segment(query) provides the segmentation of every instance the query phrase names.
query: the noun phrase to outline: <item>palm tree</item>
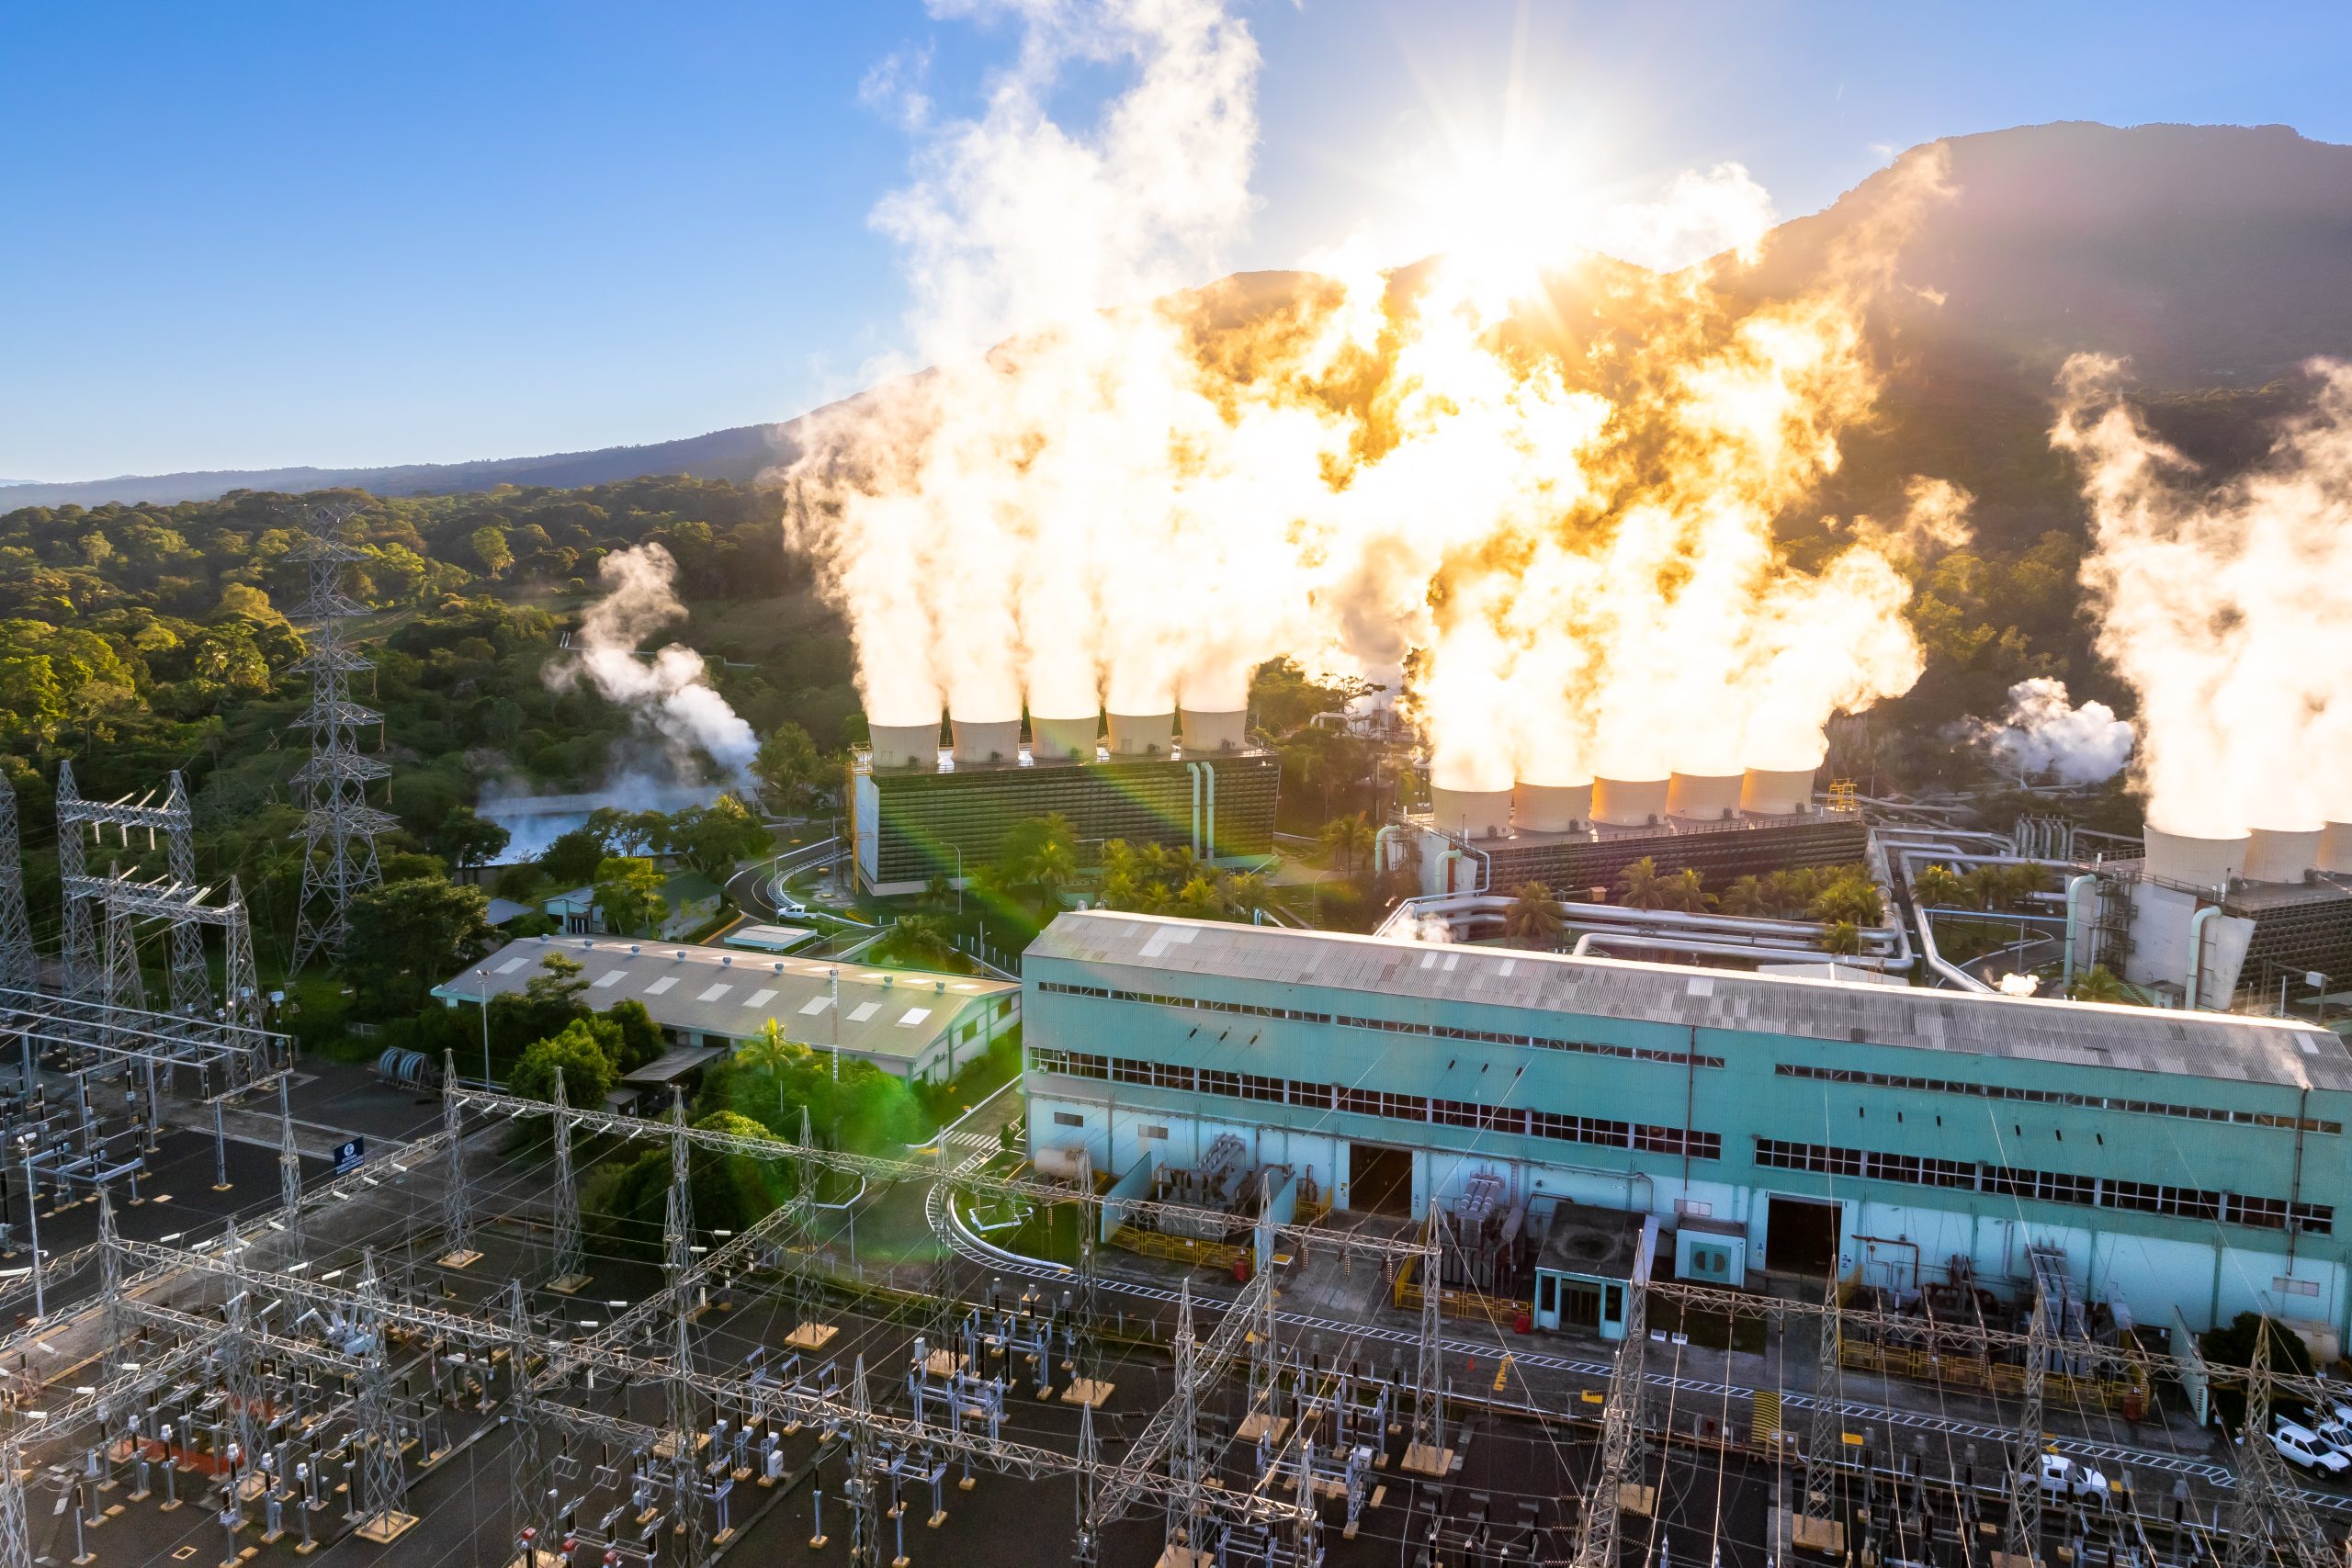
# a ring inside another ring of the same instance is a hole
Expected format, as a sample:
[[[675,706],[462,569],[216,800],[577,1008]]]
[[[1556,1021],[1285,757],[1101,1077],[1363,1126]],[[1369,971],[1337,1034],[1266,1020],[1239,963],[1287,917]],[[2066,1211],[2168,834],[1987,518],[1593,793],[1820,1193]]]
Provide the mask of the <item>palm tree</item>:
[[[1030,859],[1028,881],[1038,890],[1041,905],[1049,909],[1059,909],[1062,891],[1077,879],[1078,868],[1074,851],[1068,841],[1050,840],[1040,845]]]
[[[1947,866],[1939,863],[1930,863],[1913,879],[1913,890],[1917,900],[1922,907],[1956,908],[1967,895],[1961,878]]]
[[[1187,914],[1204,919],[1213,919],[1224,912],[1223,899],[1216,882],[1207,876],[1196,874],[1183,884],[1177,897],[1180,904]]]
[[[1720,912],[1727,916],[1745,919],[1761,918],[1769,912],[1770,907],[1761,885],[1754,874],[1738,876],[1717,898]]]
[[[1659,885],[1662,902],[1659,907],[1683,912],[1696,913],[1703,911],[1713,900],[1702,890],[1702,874],[1694,868],[1684,868],[1661,879]]]
[[[1987,910],[2000,910],[2008,908],[2009,882],[2002,867],[1995,865],[1981,865],[1968,873],[1962,880],[1973,907]]]
[[[2034,896],[2049,890],[2052,882],[2049,869],[2039,865],[2018,864],[2000,867],[2004,891],[2012,907],[2022,907]]]
[[[1644,855],[1621,870],[1617,884],[1621,903],[1629,908],[1648,910],[1663,908],[1666,896],[1662,878],[1652,856]]]
[[[926,882],[922,900],[924,906],[934,908],[943,908],[954,900],[953,880],[944,873],[934,873]]]
[[[1343,863],[1343,874],[1353,876],[1359,855],[1369,852],[1375,840],[1375,834],[1366,816],[1359,812],[1331,819],[1325,824],[1319,835],[1321,844],[1330,857]]]
[[[1857,955],[1862,952],[1861,930],[1850,920],[1839,919],[1830,923],[1825,931],[1823,941],[1826,951],[1832,954]]]
[[[1563,910],[1542,882],[1529,881],[1514,889],[1513,901],[1506,910],[1504,923],[1507,936],[1523,945],[1544,950],[1555,948],[1565,928]]]
[[[1230,907],[1238,913],[1254,917],[1260,911],[1267,908],[1271,900],[1271,890],[1263,875],[1255,872],[1231,877],[1227,883],[1226,895]]]
[[[2072,998],[2079,1001],[2120,1004],[2132,1001],[2132,992],[2125,982],[2103,964],[2094,964],[2076,976],[2071,993]]]

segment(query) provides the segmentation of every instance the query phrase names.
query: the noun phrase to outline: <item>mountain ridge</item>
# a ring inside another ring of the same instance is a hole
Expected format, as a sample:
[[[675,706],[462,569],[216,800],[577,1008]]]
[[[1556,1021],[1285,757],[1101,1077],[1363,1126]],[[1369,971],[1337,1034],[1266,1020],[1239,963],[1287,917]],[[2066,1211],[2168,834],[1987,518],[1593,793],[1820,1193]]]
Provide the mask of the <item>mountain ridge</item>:
[[[1999,406],[2004,426],[2029,427],[2065,355],[2084,348],[2127,357],[2140,384],[2156,393],[2258,387],[2279,380],[2313,355],[2352,355],[2352,147],[2312,141],[2289,128],[2060,121],[1945,138],[1954,197],[1928,212],[1904,244],[1894,289],[1873,313],[1873,333],[1902,345],[1889,393],[1893,405],[1949,402],[1962,389]],[[160,504],[216,498],[230,491],[354,488],[386,495],[471,492],[506,486],[564,488],[667,474],[749,483],[799,453],[798,429],[825,408],[778,423],[750,423],[666,442],[458,463],[208,471],[0,486],[0,511],[40,505]],[[1894,175],[1881,169],[1821,210],[1777,225],[1758,265],[1731,282],[1735,291],[1770,297],[1801,290],[1840,234],[1862,220]],[[1272,271],[1233,274],[1192,292],[1204,299],[1222,292],[1243,313],[1283,293],[1300,274]]]

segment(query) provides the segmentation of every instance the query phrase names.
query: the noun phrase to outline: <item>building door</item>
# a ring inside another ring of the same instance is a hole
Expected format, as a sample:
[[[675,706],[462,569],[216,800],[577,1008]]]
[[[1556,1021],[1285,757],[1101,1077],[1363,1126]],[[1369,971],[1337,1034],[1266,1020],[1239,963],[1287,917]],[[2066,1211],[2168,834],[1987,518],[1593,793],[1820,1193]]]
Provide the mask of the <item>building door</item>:
[[[1565,1298],[1563,1316],[1568,1329],[1598,1334],[1601,1325],[1602,1289],[1597,1282],[1571,1279],[1564,1281],[1563,1292]]]
[[[1838,1204],[1773,1193],[1769,1201],[1766,1254],[1773,1272],[1797,1275],[1808,1280],[1825,1280],[1835,1274],[1839,1247],[1841,1211]]]
[[[1556,1331],[1560,1325],[1559,1294],[1560,1276],[1545,1272],[1538,1272],[1533,1314],[1535,1326],[1541,1329]]]
[[[1349,1168],[1349,1208],[1353,1212],[1364,1212],[1407,1217],[1412,1213],[1413,1159],[1411,1150],[1358,1142],[1350,1145]]]

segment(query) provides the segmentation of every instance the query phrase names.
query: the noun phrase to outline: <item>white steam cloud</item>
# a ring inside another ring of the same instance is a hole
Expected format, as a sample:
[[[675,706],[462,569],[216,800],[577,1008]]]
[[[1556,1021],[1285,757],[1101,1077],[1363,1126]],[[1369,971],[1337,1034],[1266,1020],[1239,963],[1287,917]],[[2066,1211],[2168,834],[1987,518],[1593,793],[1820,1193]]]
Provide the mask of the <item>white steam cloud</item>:
[[[2037,676],[2011,686],[2004,722],[1977,721],[1971,737],[1994,756],[2005,770],[2034,778],[2048,774],[2065,785],[2102,783],[2121,771],[2131,757],[2134,741],[2133,728],[2104,704],[2094,700],[2075,707],[2063,680]]]
[[[608,592],[587,611],[568,659],[549,666],[544,679],[556,691],[572,690],[584,679],[605,699],[628,708],[640,728],[657,738],[681,775],[697,777],[704,757],[735,778],[746,775],[758,746],[750,727],[708,682],[703,658],[694,650],[673,642],[647,660],[638,654],[639,644],[687,613],[674,592],[677,564],[662,546],[650,542],[606,555],[598,569]]]
[[[1752,254],[1771,214],[1764,193],[1736,165],[1684,177],[1657,203],[1594,217],[1585,251],[1536,259],[1469,248],[1410,276],[1382,272],[1358,245],[1336,250],[1306,282],[1265,292],[1246,279],[1183,298],[1171,291],[1216,274],[1250,215],[1257,48],[1216,0],[1118,0],[1090,9],[1041,2],[1014,8],[1022,41],[976,119],[939,124],[903,62],[873,79],[920,138],[914,177],[875,217],[902,245],[918,305],[911,335],[935,368],[889,382],[826,420],[787,475],[786,528],[818,557],[855,637],[868,717],[878,726],[979,721],[1241,709],[1252,668],[1269,658],[1410,682],[1407,710],[1431,738],[1436,783],[1457,789],[1816,765],[1828,717],[1909,688],[1921,667],[1894,544],[1865,531],[1812,572],[1789,563],[1773,525],[1838,466],[1839,434],[1869,412],[1877,388],[1860,323],[1895,241],[1943,186],[1940,152],[1910,161],[1808,298],[1737,306],[1701,270],[1662,277],[1596,259],[1590,249],[1683,260],[1698,245]],[[1620,341],[1529,352],[1528,288],[1550,270],[1590,280]],[[1066,70],[1117,65],[1130,80],[1088,128],[1057,124],[1044,107]],[[1966,499],[1946,487],[1914,499],[1921,536],[1950,529]]]
[[[2075,355],[2061,373],[2062,407],[2052,440],[2082,466],[2096,545],[2082,571],[2101,618],[2098,647],[2141,695],[2139,768],[2153,826],[2176,834],[2225,838],[2256,828],[2301,831],[2352,818],[2352,366],[2315,360],[2312,409],[2284,426],[2264,465],[2222,485],[2202,484],[2189,461],[2149,432],[2120,397],[2121,365],[2103,356]]]

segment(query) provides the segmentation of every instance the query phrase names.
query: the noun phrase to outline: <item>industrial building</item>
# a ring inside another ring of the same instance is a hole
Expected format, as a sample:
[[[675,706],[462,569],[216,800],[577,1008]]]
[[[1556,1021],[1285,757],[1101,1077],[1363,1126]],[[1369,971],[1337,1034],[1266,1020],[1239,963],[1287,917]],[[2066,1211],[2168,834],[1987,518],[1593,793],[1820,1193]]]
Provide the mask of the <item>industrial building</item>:
[[[718,947],[600,937],[534,937],[512,942],[432,991],[451,1007],[521,991],[558,953],[580,964],[585,1001],[600,1009],[632,998],[642,1003],[673,1046],[722,1052],[761,1037],[771,1021],[791,1043],[867,1061],[895,1077],[941,1082],[952,1077],[1020,1017],[1020,987],[987,977],[871,967],[853,963],[744,953]]]
[[[2337,1035],[2276,1021],[1737,973],[1100,912],[1061,916],[1024,956],[1029,1136],[1041,1168],[1069,1169],[1081,1148],[1097,1171],[1192,1165],[1220,1137],[1243,1139],[1256,1162],[1303,1170],[1339,1208],[1423,1216],[1498,1182],[1532,1243],[1566,1204],[1635,1215],[1685,1277],[1724,1286],[1850,1280],[1913,1297],[1928,1285],[1972,1284],[2030,1294],[2034,1255],[2119,1320],[2205,1327],[2254,1309],[2341,1335],[2347,1313],[2345,1243],[2334,1226],[2352,1183],[2340,1139],[2352,1114],[2352,1057]],[[1533,1298],[1539,1325],[1611,1328],[1605,1309],[1538,1252]],[[1629,1235],[1605,1250],[1647,1260],[1653,1244]]]
[[[1815,802],[1812,772],[1750,772],[1719,778],[1679,775],[1650,782],[1597,781],[1572,787],[1520,784],[1509,789],[1478,792],[1435,787],[1429,807],[1384,835],[1383,868],[1416,862],[1423,896],[1509,892],[1529,882],[1539,882],[1561,898],[1576,900],[1611,887],[1626,866],[1647,856],[1663,874],[1697,869],[1709,886],[1776,871],[1852,863],[1864,860],[1869,834],[1860,811]]]
[[[875,727],[872,745],[853,755],[847,789],[857,881],[864,890],[885,897],[919,893],[934,875],[958,882],[1000,859],[1006,831],[1021,821],[1057,812],[1072,823],[1081,863],[1092,864],[1106,840],[1180,849],[1229,864],[1271,854],[1280,765],[1273,754],[1249,745],[1240,715],[1187,714],[1180,738],[1174,715],[1109,717],[1108,738],[1097,737],[1097,719],[1035,720],[1024,743],[1020,724],[955,724],[953,746],[940,746],[938,726]]]
[[[2095,955],[2118,974],[2187,1007],[2267,1006],[2308,997],[2314,977],[2323,992],[2334,982],[2352,983],[2352,825],[2332,825],[2324,829],[2290,832],[2259,829],[2228,838],[2199,838],[2147,829],[2143,860],[2100,866],[2099,901]]]

